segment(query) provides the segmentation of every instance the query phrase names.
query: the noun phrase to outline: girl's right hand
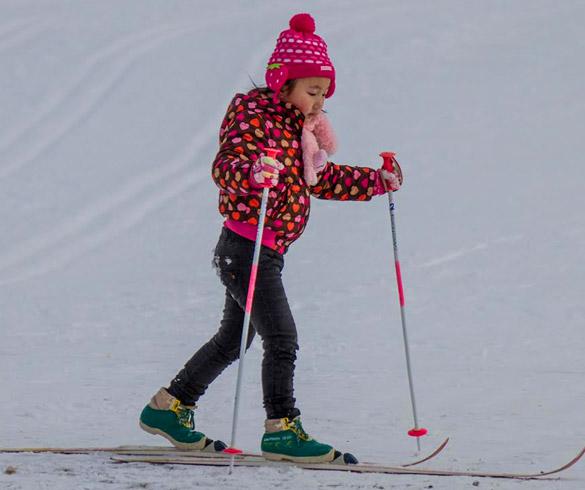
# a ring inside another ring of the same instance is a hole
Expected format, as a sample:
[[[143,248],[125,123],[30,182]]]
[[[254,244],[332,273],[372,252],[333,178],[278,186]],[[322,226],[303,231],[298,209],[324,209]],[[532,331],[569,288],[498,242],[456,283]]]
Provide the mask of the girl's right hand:
[[[250,181],[252,186],[259,188],[270,188],[277,185],[280,171],[284,169],[284,165],[271,157],[262,156],[252,165],[250,175]]]

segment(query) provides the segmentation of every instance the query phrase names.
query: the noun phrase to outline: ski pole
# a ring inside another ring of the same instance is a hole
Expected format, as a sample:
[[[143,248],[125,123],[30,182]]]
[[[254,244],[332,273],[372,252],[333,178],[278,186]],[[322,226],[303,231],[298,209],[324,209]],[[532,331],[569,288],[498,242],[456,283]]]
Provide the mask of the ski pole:
[[[411,362],[408,338],[406,324],[405,301],[401,270],[398,252],[397,236],[395,218],[395,207],[393,197],[393,192],[389,190],[388,195],[392,234],[396,276],[398,291],[403,335],[410,395],[414,422],[414,427],[408,431],[408,435],[417,438],[417,448],[420,452],[420,437],[428,433],[427,429],[419,427]],[[379,155],[383,158],[383,168],[391,173],[395,171],[395,152],[383,152]]]
[[[236,389],[233,413],[232,429],[230,446],[223,451],[231,455],[231,459],[229,469],[229,474],[232,473],[236,455],[242,453],[242,450],[236,447],[236,440],[237,426],[241,388],[242,383],[247,340],[249,333],[252,307],[254,296],[263,233],[269,190],[268,186],[263,188],[258,224],[250,276],[243,323],[238,366]],[[281,150],[270,148],[265,148],[264,150],[269,158],[276,158]]]

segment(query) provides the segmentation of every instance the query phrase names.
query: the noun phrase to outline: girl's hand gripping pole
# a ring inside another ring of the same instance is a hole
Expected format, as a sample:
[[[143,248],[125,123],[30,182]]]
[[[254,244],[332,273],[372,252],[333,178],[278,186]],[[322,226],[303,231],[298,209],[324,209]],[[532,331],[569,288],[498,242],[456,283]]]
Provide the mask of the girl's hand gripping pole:
[[[417,447],[420,452],[420,437],[428,433],[427,429],[419,427],[415,396],[407,331],[406,325],[405,304],[405,298],[398,252],[397,237],[394,211],[395,207],[393,199],[393,192],[389,190],[388,195],[392,234],[396,276],[399,298],[404,343],[408,378],[414,422],[414,427],[408,431],[408,435],[417,438]],[[395,152],[383,152],[379,155],[383,158],[383,163],[382,167],[389,172],[394,172],[395,168]]]
[[[243,376],[244,360],[249,329],[256,281],[265,220],[268,197],[270,188],[264,187],[262,193],[261,205],[259,215],[257,232],[247,296],[242,330],[235,399],[234,397],[234,404],[231,439],[230,446],[223,451],[232,456],[229,468],[229,473],[232,473],[234,462],[236,455],[241,454],[243,450],[236,448],[236,438],[241,388]],[[267,156],[276,159],[281,150],[270,148],[263,148]]]

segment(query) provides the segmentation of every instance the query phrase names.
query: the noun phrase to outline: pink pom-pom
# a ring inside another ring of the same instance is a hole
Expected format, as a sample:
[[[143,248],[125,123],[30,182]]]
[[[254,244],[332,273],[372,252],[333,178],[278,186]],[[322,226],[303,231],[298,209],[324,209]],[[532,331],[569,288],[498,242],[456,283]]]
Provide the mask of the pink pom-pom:
[[[315,31],[315,22],[313,18],[310,14],[306,13],[300,13],[293,16],[290,20],[289,24],[291,29],[300,32],[309,34],[313,34]]]

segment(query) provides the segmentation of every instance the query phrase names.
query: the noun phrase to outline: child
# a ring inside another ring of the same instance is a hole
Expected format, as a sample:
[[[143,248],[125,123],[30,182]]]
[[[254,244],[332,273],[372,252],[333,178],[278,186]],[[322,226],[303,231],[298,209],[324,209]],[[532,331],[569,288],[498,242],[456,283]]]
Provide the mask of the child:
[[[335,89],[335,70],[328,56],[326,43],[315,33],[314,19],[308,14],[297,14],[290,21],[290,28],[280,34],[266,72],[267,88],[236,95],[230,104],[220,130],[220,148],[212,167],[212,176],[219,189],[219,211],[226,219],[215,251],[214,264],[226,290],[223,316],[218,332],[197,351],[166,388],[160,388],[140,416],[140,426],[149,433],[162,435],[178,448],[221,452],[226,446],[220,441],[213,441],[195,430],[194,417],[195,404],[213,381],[226,367],[238,358],[247,292],[263,188],[270,188],[251,322],[248,348],[256,332],[261,336],[264,351],[262,370],[263,400],[267,415],[261,446],[264,456],[269,459],[314,462],[344,461],[332,446],[318,442],[304,431],[293,395],[293,380],[297,346],[297,332],[283,286],[281,274],[287,249],[303,232],[309,216],[310,196],[324,199],[365,201],[399,188],[402,180],[400,169],[396,163],[393,173],[385,170],[333,164],[326,159],[335,149],[335,140],[330,126],[322,111],[325,98],[331,97]],[[263,149],[268,147],[282,150],[277,160],[264,156]]]

